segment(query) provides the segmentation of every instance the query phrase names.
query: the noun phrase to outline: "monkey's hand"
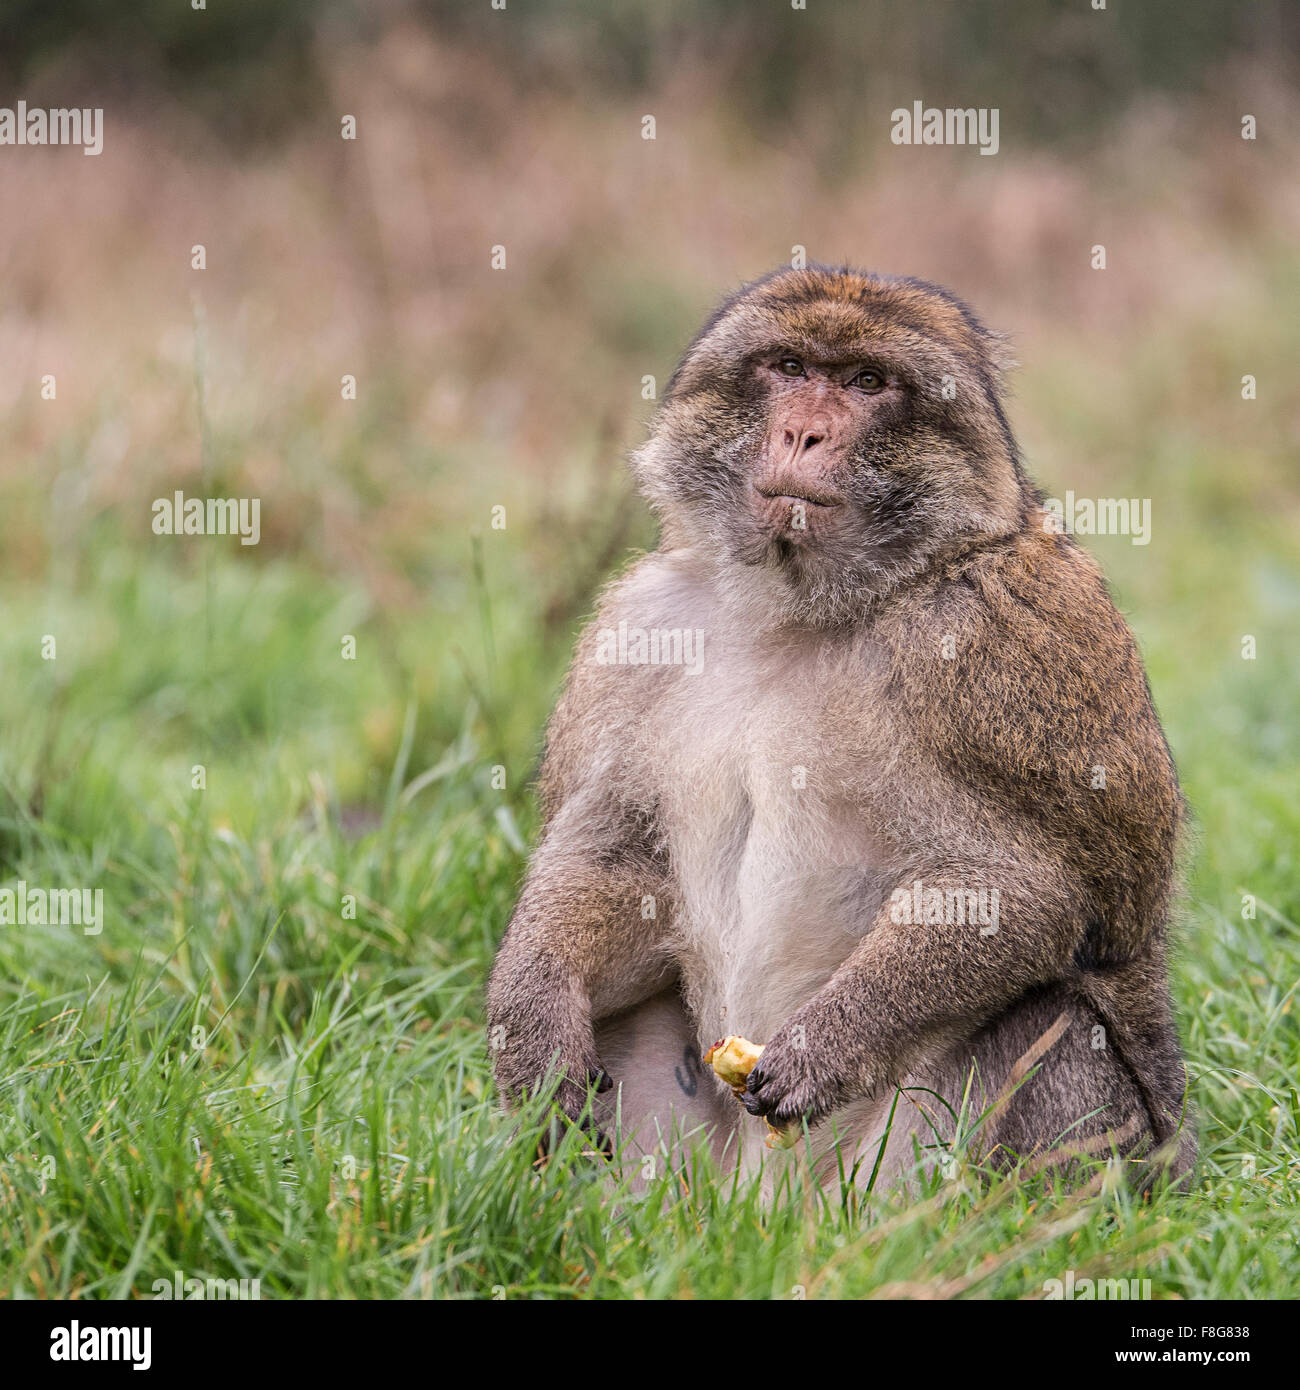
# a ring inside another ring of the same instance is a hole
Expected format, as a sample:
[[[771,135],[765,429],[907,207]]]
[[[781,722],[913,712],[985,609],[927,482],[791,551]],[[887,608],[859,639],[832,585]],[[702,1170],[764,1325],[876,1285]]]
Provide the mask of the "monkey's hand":
[[[585,1086],[577,1085],[566,1076],[556,1094],[555,1105],[568,1121],[580,1128],[590,1141],[595,1152],[610,1159],[614,1151],[612,1141],[598,1123],[592,1111],[587,1107],[590,1087],[598,1095],[613,1088],[613,1080],[602,1067],[596,1066],[587,1073]],[[539,1141],[539,1153],[544,1156],[549,1154],[554,1128],[553,1124],[543,1131]]]
[[[498,1084],[503,1093],[517,1100],[525,1093],[537,1094],[543,1090],[558,1070],[562,1074],[554,1095],[552,1117],[556,1111],[572,1124],[579,1127],[590,1140],[595,1149],[606,1156],[612,1155],[613,1147],[609,1138],[598,1124],[591,1103],[595,1095],[609,1091],[614,1085],[612,1078],[599,1064],[588,1066],[566,1066],[558,1062],[543,1070],[513,1066],[498,1059],[497,1070]],[[539,1136],[539,1153],[547,1155],[558,1134],[553,1118]]]
[[[590,1024],[582,1017],[580,1009],[561,1010],[554,1007],[559,991],[541,991],[517,997],[504,987],[493,992],[489,1002],[489,1046],[498,1089],[510,1105],[517,1105],[527,1096],[536,1096],[554,1083],[554,1108],[570,1121],[582,1127],[602,1150],[608,1152],[611,1145],[598,1127],[592,1113],[593,1090],[597,1095],[611,1089],[614,1083],[597,1058]],[[552,1124],[547,1127],[548,1136],[556,1127]]]
[[[742,1103],[746,1103],[748,1079],[765,1049],[740,1036],[732,1035],[717,1042],[703,1054],[702,1061],[712,1066],[716,1075],[732,1088],[733,1093]],[[782,1131],[769,1123],[765,1143],[768,1148],[786,1148],[797,1142],[798,1132],[793,1129]]]
[[[857,1050],[846,1040],[839,1040],[830,1028],[804,1023],[797,1014],[776,1033],[749,1074],[741,1102],[751,1114],[765,1117],[772,1128],[784,1132],[805,1119],[811,1127],[862,1089],[859,1076],[864,1059],[856,1057]]]

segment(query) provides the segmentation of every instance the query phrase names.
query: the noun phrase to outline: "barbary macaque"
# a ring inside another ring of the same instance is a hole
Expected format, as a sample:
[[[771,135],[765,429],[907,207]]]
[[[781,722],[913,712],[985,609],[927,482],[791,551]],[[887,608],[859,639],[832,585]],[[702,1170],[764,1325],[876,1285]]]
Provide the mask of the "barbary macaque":
[[[854,1169],[901,1181],[922,1153],[940,1159],[964,1110],[969,1155],[992,1166],[1055,1164],[1063,1154],[1121,1155],[1137,1171],[1187,1173],[1196,1152],[1167,983],[1166,940],[1183,808],[1175,771],[1134,642],[1093,560],[1057,525],[1024,472],[1001,400],[1005,347],[958,298],[926,282],[817,266],[775,271],[724,301],[685,352],[633,465],[662,526],[660,546],[607,588],[550,724],[540,784],[544,829],[493,971],[487,998],[499,1089],[514,1100],[558,1068],[560,1109],[650,1151],[692,1134],[747,1170],[809,1158],[825,1181]],[[765,1045],[744,1086],[743,1108],[699,1057],[718,1039],[739,1036]],[[786,1154],[764,1147],[769,1125],[801,1136]]]

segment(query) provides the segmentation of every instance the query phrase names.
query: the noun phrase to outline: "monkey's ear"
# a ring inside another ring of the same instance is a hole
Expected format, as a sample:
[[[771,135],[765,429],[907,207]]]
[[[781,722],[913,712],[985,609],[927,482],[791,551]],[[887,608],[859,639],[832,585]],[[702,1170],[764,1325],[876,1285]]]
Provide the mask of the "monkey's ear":
[[[987,360],[1000,380],[1021,365],[1018,361],[1009,334],[982,329],[984,350]]]

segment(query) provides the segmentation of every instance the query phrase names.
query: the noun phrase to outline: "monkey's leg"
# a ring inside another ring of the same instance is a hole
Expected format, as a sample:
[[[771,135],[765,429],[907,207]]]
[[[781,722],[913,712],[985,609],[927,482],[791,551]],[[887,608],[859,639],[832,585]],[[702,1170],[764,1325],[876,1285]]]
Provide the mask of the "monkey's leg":
[[[718,1156],[744,1112],[719,1091],[716,1081],[701,1061],[697,1033],[675,986],[599,1022],[595,1026],[596,1048],[615,1087],[597,1098],[598,1121],[605,1133],[613,1135],[617,1128],[628,1141],[631,1155],[653,1155],[674,1163],[690,1154],[697,1143],[708,1141]]]
[[[1049,1168],[1070,1182],[1087,1170],[1078,1158],[1085,1155],[1103,1159],[1118,1152],[1139,1187],[1155,1176],[1148,1162],[1158,1146],[1155,1122],[1135,1073],[1094,1009],[1066,984],[1034,990],[949,1055],[936,1087],[956,1109],[971,1076],[968,1113],[985,1116],[971,1146],[975,1155],[999,1169],[1022,1161],[1028,1169]]]

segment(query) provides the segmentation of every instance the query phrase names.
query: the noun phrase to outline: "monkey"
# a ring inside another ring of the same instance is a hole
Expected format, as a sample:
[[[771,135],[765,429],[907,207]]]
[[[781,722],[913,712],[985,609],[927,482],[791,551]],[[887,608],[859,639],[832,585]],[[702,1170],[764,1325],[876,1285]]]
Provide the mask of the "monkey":
[[[770,272],[722,301],[684,352],[631,466],[659,524],[659,546],[607,586],[549,724],[538,784],[542,830],[489,980],[487,1008],[498,1089],[509,1105],[557,1073],[559,1111],[648,1152],[703,1141],[728,1169],[769,1174],[791,1156],[764,1151],[763,1132],[797,1127],[818,1179],[904,1183],[920,1159],[941,1164],[957,1142],[989,1168],[1066,1169],[1083,1154],[1116,1160],[1147,1190],[1158,1174],[1185,1179],[1196,1154],[1168,980],[1168,925],[1176,894],[1185,804],[1138,650],[1095,561],[1058,524],[1026,472],[1004,408],[1008,346],[956,295],[922,280],[812,264]],[[740,1105],[698,1058],[724,1034],[765,1043]]]

